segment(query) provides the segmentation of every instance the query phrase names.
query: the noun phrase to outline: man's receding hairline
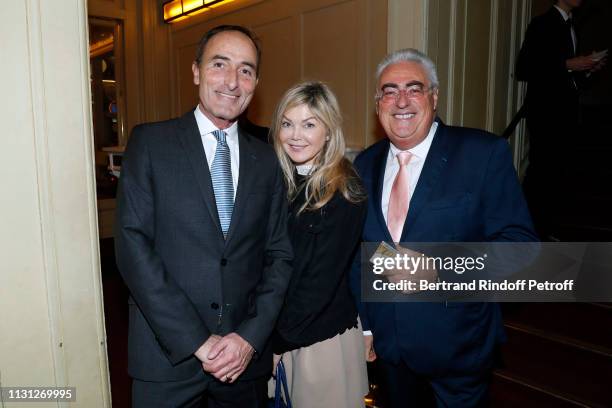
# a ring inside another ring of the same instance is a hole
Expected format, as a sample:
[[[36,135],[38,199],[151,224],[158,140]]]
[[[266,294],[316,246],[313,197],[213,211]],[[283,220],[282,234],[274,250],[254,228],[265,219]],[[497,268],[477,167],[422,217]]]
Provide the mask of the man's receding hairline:
[[[208,39],[202,51],[202,59],[204,55],[211,42],[216,37],[223,34],[237,33],[248,40],[252,47],[255,55],[255,60],[256,58],[255,64],[258,64],[257,58],[258,52],[258,48],[254,40],[246,34],[238,30],[227,30],[221,31],[216,33]]]

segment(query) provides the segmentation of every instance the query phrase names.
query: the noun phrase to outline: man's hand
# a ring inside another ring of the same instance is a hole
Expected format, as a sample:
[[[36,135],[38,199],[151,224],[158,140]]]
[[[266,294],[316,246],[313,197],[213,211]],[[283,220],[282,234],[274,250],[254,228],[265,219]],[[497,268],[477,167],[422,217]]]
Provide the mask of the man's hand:
[[[373,336],[371,335],[364,335],[365,347],[365,358],[367,362],[371,362],[375,361],[377,357],[374,349],[373,342]]]
[[[598,71],[602,69],[606,64],[607,62],[607,58],[605,57],[598,60],[597,61],[595,65],[589,72],[593,73]]]
[[[194,354],[201,362],[203,365],[210,362],[207,357],[210,351],[214,344],[221,340],[221,336],[216,335],[212,334],[204,343]]]
[[[597,61],[589,56],[579,56],[566,60],[566,66],[568,70],[575,71],[586,71],[590,70],[596,66]]]
[[[233,383],[242,373],[248,365],[254,353],[253,347],[246,341],[236,333],[230,333],[219,340],[209,351],[207,357],[207,362],[204,362],[203,366],[205,370],[221,381],[229,383]]]
[[[409,262],[410,269],[396,269],[385,271],[383,274],[389,282],[396,284],[404,280],[414,282],[418,288],[419,280],[425,280],[429,282],[436,282],[438,278],[438,273],[434,268],[428,269],[427,266],[427,257],[418,252],[397,245],[396,250],[403,256],[405,254],[419,262],[417,265],[416,269],[412,269],[413,264]],[[401,292],[406,294],[419,292],[419,289],[411,290],[406,289]]]

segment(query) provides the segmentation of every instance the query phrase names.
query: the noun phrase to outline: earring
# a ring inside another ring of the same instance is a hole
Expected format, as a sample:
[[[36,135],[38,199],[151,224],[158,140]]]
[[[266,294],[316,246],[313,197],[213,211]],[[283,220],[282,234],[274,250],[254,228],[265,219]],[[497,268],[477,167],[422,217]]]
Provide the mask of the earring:
[[[328,136],[326,136],[325,141],[329,141],[330,139],[330,137]]]

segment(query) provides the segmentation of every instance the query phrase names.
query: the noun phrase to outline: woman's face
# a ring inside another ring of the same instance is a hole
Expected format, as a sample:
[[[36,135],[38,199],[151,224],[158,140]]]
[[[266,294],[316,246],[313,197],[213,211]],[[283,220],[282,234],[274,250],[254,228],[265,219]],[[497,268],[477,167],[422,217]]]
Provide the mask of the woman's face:
[[[279,135],[280,142],[283,148],[295,165],[312,165],[326,143],[327,132],[325,127],[315,116],[306,104],[302,104],[286,110],[282,117]]]

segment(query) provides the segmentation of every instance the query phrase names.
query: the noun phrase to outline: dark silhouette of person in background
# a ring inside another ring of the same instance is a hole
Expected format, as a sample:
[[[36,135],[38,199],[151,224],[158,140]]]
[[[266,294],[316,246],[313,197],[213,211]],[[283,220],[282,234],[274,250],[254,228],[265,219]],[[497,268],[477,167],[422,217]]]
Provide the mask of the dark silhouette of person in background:
[[[524,185],[525,192],[537,230],[542,239],[554,239],[554,226],[561,214],[555,210],[563,201],[565,172],[571,169],[573,141],[579,136],[581,119],[579,100],[579,93],[588,73],[600,69],[605,62],[605,58],[599,58],[595,54],[578,56],[578,41],[572,20],[572,10],[580,5],[581,0],[558,0],[545,14],[535,17],[529,24],[517,62],[516,73],[517,79],[528,83],[526,102],[527,106],[527,125],[530,137],[529,164]]]
[[[256,138],[265,143],[269,143],[268,137],[269,131],[268,127],[261,126],[255,123],[248,119],[246,110],[238,119],[238,123],[239,127],[252,136]]]

